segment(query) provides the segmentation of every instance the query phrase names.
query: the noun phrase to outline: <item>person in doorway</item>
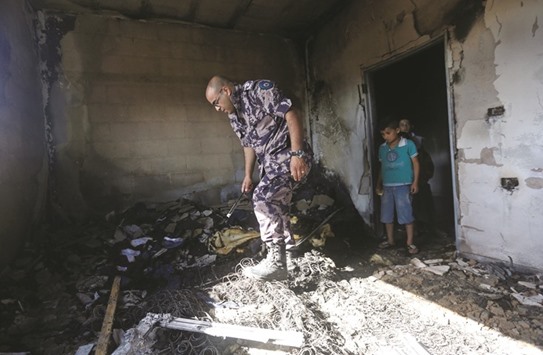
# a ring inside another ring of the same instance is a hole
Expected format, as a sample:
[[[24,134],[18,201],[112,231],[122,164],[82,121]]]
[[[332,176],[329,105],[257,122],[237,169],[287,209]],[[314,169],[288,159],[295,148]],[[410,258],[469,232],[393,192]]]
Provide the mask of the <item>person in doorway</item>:
[[[205,94],[207,100],[216,110],[227,114],[232,128],[240,140],[243,147],[245,160],[245,175],[241,185],[242,194],[253,190],[253,201],[254,211],[259,223],[261,238],[267,249],[267,257],[254,266],[245,268],[243,272],[248,277],[263,280],[280,280],[288,278],[287,262],[290,261],[295,243],[291,232],[289,211],[293,190],[300,183],[305,180],[311,168],[313,155],[312,149],[304,137],[302,117],[289,98],[284,95],[274,82],[267,80],[252,80],[239,84],[220,76],[213,76],[208,83]],[[260,180],[256,187],[253,186],[252,174],[257,160],[260,168]]]
[[[423,137],[418,135],[414,132],[414,126],[410,121],[409,119],[405,118],[404,118],[399,121],[400,134],[406,138],[410,139],[415,143],[417,150],[421,149],[423,145]]]
[[[416,229],[415,233],[422,234],[431,234],[435,233],[435,216],[433,198],[429,180],[433,177],[434,171],[434,164],[430,155],[426,150],[423,143],[423,137],[414,133],[414,127],[409,119],[404,118],[399,121],[400,133],[409,139],[413,140],[417,148],[420,169],[419,180],[419,190],[417,194],[413,196],[413,212],[415,220]]]
[[[378,156],[381,167],[377,183],[377,192],[381,197],[381,222],[385,224],[387,240],[379,244],[379,248],[383,249],[395,246],[394,233],[394,211],[396,213],[399,224],[405,225],[407,237],[407,250],[409,254],[415,254],[419,251],[414,242],[414,220],[411,202],[411,197],[418,192],[419,167],[418,153],[414,142],[401,136],[398,121],[392,121],[385,124],[381,129],[381,134],[385,141],[379,148]]]

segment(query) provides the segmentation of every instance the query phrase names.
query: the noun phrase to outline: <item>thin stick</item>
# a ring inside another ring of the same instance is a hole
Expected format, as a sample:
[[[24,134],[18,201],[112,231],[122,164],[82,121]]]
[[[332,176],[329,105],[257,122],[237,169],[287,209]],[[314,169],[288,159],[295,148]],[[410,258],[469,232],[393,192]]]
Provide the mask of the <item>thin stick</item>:
[[[310,233],[298,241],[296,242],[296,246],[298,246],[300,245],[308,239],[315,233],[325,224],[338,212],[342,209],[340,208],[333,212],[326,218]]]
[[[95,351],[95,355],[106,355],[107,353],[110,338],[113,324],[113,320],[118,298],[120,287],[121,276],[117,275],[114,280],[113,283],[104,320],[102,325],[100,337],[98,341],[96,350]]]

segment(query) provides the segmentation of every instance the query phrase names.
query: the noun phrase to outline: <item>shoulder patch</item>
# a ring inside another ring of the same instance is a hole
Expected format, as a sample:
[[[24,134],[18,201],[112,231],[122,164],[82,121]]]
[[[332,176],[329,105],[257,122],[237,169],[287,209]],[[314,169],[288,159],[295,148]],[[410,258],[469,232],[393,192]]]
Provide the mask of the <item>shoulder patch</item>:
[[[265,90],[271,89],[274,86],[272,82],[267,80],[261,80],[263,81],[259,81],[258,85],[260,89]]]

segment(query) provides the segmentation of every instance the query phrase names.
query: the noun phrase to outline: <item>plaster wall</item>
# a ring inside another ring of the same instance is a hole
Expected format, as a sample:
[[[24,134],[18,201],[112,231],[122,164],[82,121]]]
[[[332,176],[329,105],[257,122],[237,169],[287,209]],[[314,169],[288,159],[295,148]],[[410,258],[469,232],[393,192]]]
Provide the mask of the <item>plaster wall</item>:
[[[500,260],[521,267],[543,269],[541,254],[543,241],[539,236],[543,226],[543,178],[541,132],[543,109],[541,97],[543,89],[543,37],[537,20],[543,18],[543,1],[489,1],[480,3],[480,10],[472,6],[478,2],[448,1],[443,2],[388,0],[353,2],[352,6],[316,35],[309,45],[311,101],[311,116],[313,139],[324,165],[339,173],[348,187],[356,207],[365,219],[369,219],[373,208],[372,193],[359,194],[360,179],[364,171],[361,151],[368,134],[363,122],[368,118],[360,108],[357,90],[366,69],[426,44],[437,36],[447,35],[447,62],[454,124],[452,135],[456,155],[455,170],[457,209],[457,244],[460,252],[481,259]],[[502,177],[518,177],[519,187],[509,190],[501,187]],[[504,105],[505,113],[489,117],[486,110]],[[367,96],[362,95],[362,106],[367,107]]]
[[[303,74],[301,58],[292,43],[278,37],[186,26],[182,24],[131,20],[123,18],[88,15],[73,17],[67,14],[57,15],[49,13],[44,16],[43,30],[48,38],[47,46],[59,49],[60,57],[49,66],[49,71],[58,71],[58,78],[49,83],[52,106],[49,119],[53,122],[57,162],[54,168],[59,205],[71,214],[84,217],[90,212],[104,213],[114,209],[120,209],[142,200],[168,200],[187,197],[209,203],[217,203],[229,193],[237,192],[243,176],[243,153],[238,139],[231,130],[226,114],[216,112],[205,99],[205,86],[212,75],[221,74],[240,82],[251,79],[268,78],[275,80],[290,94],[303,102]],[[65,26],[65,32],[58,40],[47,31],[48,23],[70,23],[74,26]]]
[[[414,12],[418,10],[413,1],[389,0],[380,2],[368,1],[355,1],[350,8],[321,30],[308,44],[310,101],[311,125],[313,143],[324,166],[337,173],[343,180],[357,209],[368,224],[372,224],[371,215],[373,211],[373,190],[360,191],[362,176],[369,173],[364,167],[364,147],[372,138],[369,133],[368,100],[367,95],[362,95],[362,103],[359,98],[364,68],[368,68],[427,42],[431,39],[431,35],[419,34],[416,29]],[[439,23],[439,12],[436,8],[435,13],[429,12],[425,15],[436,17]],[[421,1],[420,7],[432,1]],[[345,159],[336,159],[339,155]]]
[[[542,252],[543,244],[540,234],[543,224],[543,146],[539,133],[543,131],[543,32],[539,29],[538,20],[543,18],[543,1],[494,1],[487,3],[484,16],[461,46],[463,56],[461,80],[455,84],[455,108],[457,120],[460,215],[461,230],[458,247],[461,252],[506,261],[513,264],[543,269]],[[515,189],[504,188],[501,184],[501,178],[517,178],[519,185]],[[488,108],[501,106],[506,110],[503,114],[491,115],[487,113]]]
[[[43,114],[38,56],[34,37],[31,12],[26,6],[24,1],[12,0],[0,1],[0,213],[0,265],[5,265],[15,256],[16,252],[31,235],[32,227],[39,221],[43,208],[47,171]]]

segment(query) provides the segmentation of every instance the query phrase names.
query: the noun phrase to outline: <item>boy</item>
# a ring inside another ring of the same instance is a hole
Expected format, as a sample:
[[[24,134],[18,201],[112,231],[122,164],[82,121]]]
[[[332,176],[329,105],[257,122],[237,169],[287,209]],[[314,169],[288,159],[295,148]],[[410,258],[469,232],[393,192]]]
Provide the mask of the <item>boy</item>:
[[[399,121],[400,135],[402,135],[412,140],[415,144],[418,151],[423,148],[423,138],[422,136],[418,136],[413,130],[414,127],[409,120],[409,119],[404,118]]]
[[[381,164],[381,170],[377,184],[377,192],[381,196],[381,222],[385,224],[387,236],[387,241],[380,243],[379,248],[389,248],[394,246],[394,212],[395,210],[399,224],[405,225],[407,236],[407,249],[409,254],[418,254],[418,248],[413,244],[414,232],[414,220],[411,202],[411,194],[418,193],[419,165],[417,149],[413,141],[400,136],[400,129],[397,121],[392,121],[382,127],[381,134],[385,141],[379,148],[379,160]]]

